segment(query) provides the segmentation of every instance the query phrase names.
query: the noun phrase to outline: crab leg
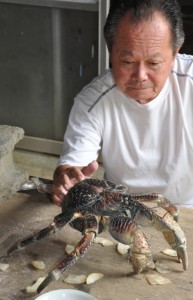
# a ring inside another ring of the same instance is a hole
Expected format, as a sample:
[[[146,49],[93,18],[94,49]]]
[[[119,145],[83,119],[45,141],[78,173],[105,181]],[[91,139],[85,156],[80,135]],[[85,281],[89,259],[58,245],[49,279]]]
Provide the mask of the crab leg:
[[[56,232],[66,225],[72,218],[73,216],[73,214],[69,214],[65,216],[65,213],[61,213],[54,218],[54,222],[52,223],[47,227],[46,227],[38,232],[35,233],[31,235],[23,240],[16,243],[7,251],[8,256],[9,255],[16,250],[23,248],[29,245],[30,244],[45,238]]]
[[[154,264],[153,263],[153,262],[149,243],[145,235],[135,221],[130,218],[131,217],[121,216],[117,216],[119,217],[112,218],[110,222],[109,230],[111,234],[115,239],[124,244],[129,245],[131,244],[131,250],[129,254],[130,256],[130,260],[132,264],[134,272],[136,273],[140,273],[145,269]]]
[[[150,246],[148,242],[147,238],[141,229],[138,228],[135,233],[134,236],[134,241],[130,256],[130,260],[133,266],[133,269],[136,274],[138,274],[147,269],[147,268],[154,267],[154,263],[152,257]]]
[[[98,232],[98,217],[97,217],[93,215],[89,215],[86,219],[86,227],[85,232],[83,237],[76,246],[74,250],[69,254],[52,270],[38,288],[37,291],[39,293],[49,284],[53,281],[54,281],[58,280],[62,273],[66,271],[68,269],[75,263],[78,258],[84,256],[91,244],[95,238]]]
[[[179,214],[179,210],[177,206],[173,205],[169,200],[162,195],[158,193],[146,193],[142,194],[138,194],[134,195],[134,194],[128,196],[131,198],[131,199],[142,203],[155,203],[157,206],[162,208],[168,212],[172,215],[175,221],[178,221]]]

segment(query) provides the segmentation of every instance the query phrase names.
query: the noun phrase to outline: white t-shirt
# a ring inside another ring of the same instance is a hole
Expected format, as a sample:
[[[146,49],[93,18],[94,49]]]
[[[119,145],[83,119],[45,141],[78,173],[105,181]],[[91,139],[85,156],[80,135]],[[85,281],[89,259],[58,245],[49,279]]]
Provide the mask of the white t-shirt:
[[[173,69],[165,85],[159,95],[149,103],[142,105],[122,93],[117,89],[112,76],[111,70],[107,70],[104,74],[96,78],[78,94],[71,112],[67,129],[65,134],[63,152],[59,161],[59,165],[66,164],[78,166],[85,166],[97,158],[99,151],[102,147],[102,157],[105,170],[106,178],[118,184],[122,184],[128,187],[130,193],[153,192],[159,192],[166,196],[172,203],[189,207],[193,207],[193,56],[187,55],[177,55]]]

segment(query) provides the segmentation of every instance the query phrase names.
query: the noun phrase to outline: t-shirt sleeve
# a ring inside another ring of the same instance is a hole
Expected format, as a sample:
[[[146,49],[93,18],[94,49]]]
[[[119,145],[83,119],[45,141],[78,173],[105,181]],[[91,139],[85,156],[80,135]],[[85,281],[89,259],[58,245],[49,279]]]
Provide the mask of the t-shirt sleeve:
[[[72,109],[69,118],[67,129],[64,136],[63,150],[59,159],[58,165],[67,164],[77,166],[84,166],[88,165],[92,161],[97,159],[99,151],[101,147],[101,131],[100,116],[96,109],[90,111],[89,109],[91,105],[89,101],[89,94],[81,93],[76,98]]]

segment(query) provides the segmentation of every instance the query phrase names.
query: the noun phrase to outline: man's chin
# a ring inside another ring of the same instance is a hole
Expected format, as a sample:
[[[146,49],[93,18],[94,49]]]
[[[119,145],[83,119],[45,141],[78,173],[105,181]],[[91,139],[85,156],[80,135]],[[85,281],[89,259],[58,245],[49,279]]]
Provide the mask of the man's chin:
[[[149,102],[153,100],[157,95],[156,96],[155,92],[150,91],[150,89],[142,89],[138,90],[136,89],[134,90],[133,88],[133,90],[126,93],[128,96],[136,101],[141,104],[144,104]]]

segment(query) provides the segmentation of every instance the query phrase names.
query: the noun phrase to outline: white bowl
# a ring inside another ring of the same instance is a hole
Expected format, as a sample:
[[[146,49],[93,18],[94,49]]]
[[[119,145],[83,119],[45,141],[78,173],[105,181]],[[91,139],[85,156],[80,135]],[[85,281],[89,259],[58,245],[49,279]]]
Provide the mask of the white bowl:
[[[97,300],[97,299],[93,297],[93,296],[89,294],[78,290],[70,289],[62,289],[58,290],[54,290],[46,293],[34,299],[37,300]]]

